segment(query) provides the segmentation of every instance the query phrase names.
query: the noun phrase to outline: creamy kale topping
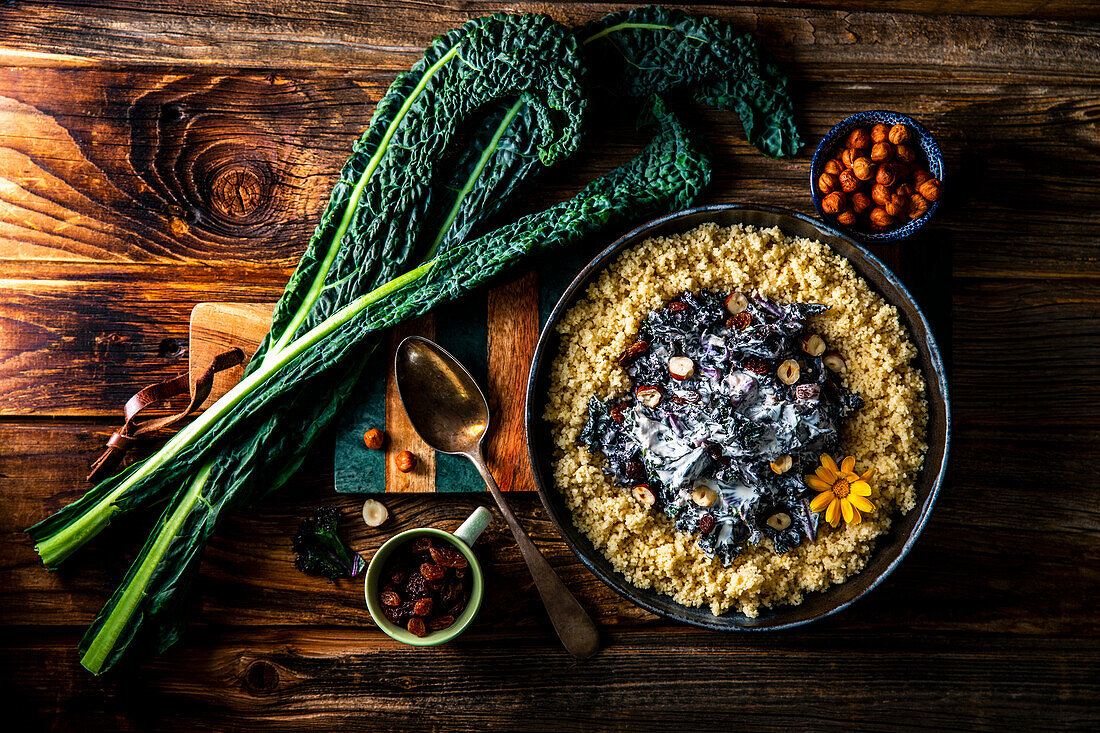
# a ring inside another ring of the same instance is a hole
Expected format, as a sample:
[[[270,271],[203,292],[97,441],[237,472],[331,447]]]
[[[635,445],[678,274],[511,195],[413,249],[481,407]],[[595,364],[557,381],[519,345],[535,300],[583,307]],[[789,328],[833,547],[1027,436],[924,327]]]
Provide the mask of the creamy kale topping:
[[[589,450],[606,456],[610,476],[642,502],[674,518],[678,531],[700,533],[699,546],[726,565],[748,544],[757,545],[765,535],[780,554],[816,536],[818,517],[811,511],[802,475],[813,472],[821,453],[836,451],[841,421],[864,404],[861,398],[843,387],[837,373],[845,368],[842,356],[828,350],[822,338],[808,328],[808,319],[827,310],[826,306],[810,303],[779,304],[756,295],[685,292],[663,307],[648,314],[633,345],[619,359],[633,381],[633,395],[620,399],[590,398],[588,421],[580,437]]]

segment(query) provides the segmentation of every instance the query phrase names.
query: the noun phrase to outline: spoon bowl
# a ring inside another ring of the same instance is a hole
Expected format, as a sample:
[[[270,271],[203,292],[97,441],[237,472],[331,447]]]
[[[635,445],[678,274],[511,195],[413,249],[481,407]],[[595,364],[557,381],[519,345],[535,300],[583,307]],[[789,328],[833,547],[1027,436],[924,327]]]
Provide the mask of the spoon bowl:
[[[411,422],[422,439],[432,448],[446,454],[472,454],[484,439],[488,429],[490,414],[488,402],[471,375],[453,356],[430,341],[420,337],[409,337],[399,344],[395,359],[396,383],[401,401]]]

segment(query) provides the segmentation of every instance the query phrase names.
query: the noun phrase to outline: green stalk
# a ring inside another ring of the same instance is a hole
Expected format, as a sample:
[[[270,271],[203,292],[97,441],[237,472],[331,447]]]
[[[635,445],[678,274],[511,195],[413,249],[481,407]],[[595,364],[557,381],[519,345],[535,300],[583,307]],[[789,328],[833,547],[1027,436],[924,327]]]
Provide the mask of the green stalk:
[[[212,464],[206,464],[198,473],[178,506],[172,513],[138,568],[134,577],[92,641],[80,663],[94,674],[98,674],[107,658],[114,648],[119,636],[129,623],[144,595],[145,590],[154,571],[178,532],[185,518],[198,500],[212,468]]]
[[[177,455],[179,451],[223,417],[269,377],[295,358],[370,306],[426,275],[437,260],[433,259],[376,289],[356,299],[280,350],[273,361],[265,360],[257,370],[246,377],[198,417],[178,432],[159,450],[80,518],[56,533],[36,544],[36,549],[46,566],[54,566],[62,561],[108,524],[115,510],[114,501]]]
[[[662,24],[625,22],[607,28],[590,36],[582,41],[582,46],[620,30],[629,29],[671,30],[676,30],[671,26]],[[704,42],[706,40],[684,33],[685,37]]]
[[[340,244],[350,225],[363,190],[380,163],[386,152],[390,141],[414,102],[419,96],[435,73],[454,57],[458,51],[457,45],[452,48],[427,70],[412,92],[404,102],[388,127],[375,152],[354,188],[332,243],[309,290],[302,303],[278,340],[263,358],[264,363],[276,357],[277,353],[287,346],[297,329],[305,319],[309,311],[323,290],[325,280],[338,251]]]

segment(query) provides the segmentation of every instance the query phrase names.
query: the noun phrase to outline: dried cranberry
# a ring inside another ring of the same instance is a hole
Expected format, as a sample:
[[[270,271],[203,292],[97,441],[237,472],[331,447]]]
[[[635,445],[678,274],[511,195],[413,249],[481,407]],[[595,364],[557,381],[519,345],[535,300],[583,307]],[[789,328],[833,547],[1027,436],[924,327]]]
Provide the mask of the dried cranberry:
[[[690,307],[687,303],[681,302],[673,302],[668,305],[669,311],[674,313],[677,312],[681,312],[686,310]]]
[[[752,317],[748,311],[743,311],[732,316],[726,320],[726,326],[732,329],[743,330],[751,325]]]
[[[416,601],[413,608],[413,614],[417,616],[427,616],[431,613],[433,605],[433,599],[429,597],[427,598],[423,598]]]
[[[708,535],[715,529],[717,522],[712,514],[707,513],[702,516],[699,522],[699,531],[704,535]]]
[[[441,630],[449,627],[454,623],[455,617],[451,615],[444,615],[430,620],[427,625],[430,630]]]
[[[649,344],[645,341],[639,340],[626,349],[623,354],[619,357],[618,362],[620,366],[627,366],[632,363],[638,358],[648,352]]]
[[[390,591],[383,591],[380,595],[380,600],[383,605],[392,607],[400,605],[402,601],[401,597],[396,592]]]
[[[419,569],[420,574],[427,580],[429,581],[442,579],[445,574],[444,568],[431,563],[422,563]]]
[[[642,481],[645,477],[645,468],[643,462],[637,459],[631,459],[624,465],[624,474],[626,478],[635,481]]]
[[[418,637],[423,637],[427,635],[428,631],[424,622],[420,617],[414,616],[408,620],[407,625],[408,631]]]
[[[452,547],[441,547],[432,547],[430,553],[435,563],[446,568],[464,568],[468,566],[468,562],[462,553]]]

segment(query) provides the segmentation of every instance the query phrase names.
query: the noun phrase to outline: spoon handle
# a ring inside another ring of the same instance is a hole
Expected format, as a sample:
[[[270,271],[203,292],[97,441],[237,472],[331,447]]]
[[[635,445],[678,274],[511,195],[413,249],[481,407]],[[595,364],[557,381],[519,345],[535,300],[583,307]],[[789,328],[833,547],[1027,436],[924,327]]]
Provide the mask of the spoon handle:
[[[578,659],[588,658],[599,650],[599,641],[596,626],[588,614],[565,585],[532,541],[506,502],[504,496],[490,472],[480,450],[468,455],[483,478],[513,534],[556,632],[568,652]]]

